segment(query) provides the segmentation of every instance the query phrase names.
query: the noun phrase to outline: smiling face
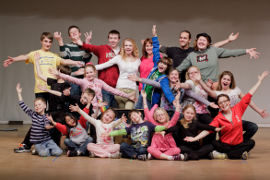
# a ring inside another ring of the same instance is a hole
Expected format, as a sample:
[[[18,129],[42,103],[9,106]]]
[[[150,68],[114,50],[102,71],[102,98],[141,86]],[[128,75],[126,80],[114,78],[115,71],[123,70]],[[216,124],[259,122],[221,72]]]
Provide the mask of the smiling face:
[[[222,111],[227,112],[230,108],[230,100],[225,96],[220,96],[222,97],[218,97],[218,101],[217,102],[219,107]]]
[[[196,112],[190,107],[186,109],[183,113],[185,120],[189,123],[190,121],[191,123],[194,118],[195,118]]]
[[[167,64],[163,63],[165,62],[159,61],[158,64],[158,71],[163,74],[164,74],[167,69],[168,65],[167,67]]]
[[[228,75],[224,75],[221,79],[221,85],[223,90],[225,90],[230,89],[231,81],[231,77]]]
[[[96,70],[94,70],[94,68],[90,66],[89,66],[85,68],[85,78],[89,81],[93,81],[96,76]]]
[[[153,45],[151,43],[147,42],[145,46],[145,49],[148,55],[148,56],[152,56],[153,54]]]
[[[108,124],[112,122],[115,118],[115,115],[113,111],[112,110],[108,110],[105,112],[104,113],[102,117],[102,121],[104,124]]]
[[[136,123],[137,124],[141,122],[142,120],[141,113],[139,112],[132,112],[129,116],[132,122]]]
[[[36,100],[34,103],[35,107],[35,111],[40,115],[43,115],[45,113],[46,105],[43,101],[39,100]]]
[[[199,51],[202,50],[206,49],[209,44],[208,40],[203,36],[200,36],[197,41],[197,46]]]
[[[90,94],[86,93],[82,93],[80,100],[80,102],[84,105],[85,105],[91,102],[93,98],[94,97]]]
[[[189,44],[191,40],[189,37],[189,33],[185,32],[183,32],[180,34],[179,41],[180,45],[182,49],[186,49],[189,48]]]
[[[131,42],[127,40],[125,40],[124,45],[124,49],[125,53],[127,56],[132,55],[133,51],[133,46],[132,42]]]
[[[71,28],[69,31],[69,38],[73,40],[79,39],[81,35],[80,31],[78,30],[80,29],[78,29],[74,27],[75,28]]]
[[[176,70],[171,71],[169,74],[169,78],[170,82],[175,83],[178,81],[179,81],[179,74],[178,70],[174,69]]]
[[[154,115],[155,120],[159,123],[161,124],[165,124],[167,121],[167,117],[164,111],[157,109],[159,110],[155,110]]]
[[[193,67],[189,68],[187,72],[188,74],[189,79],[193,80],[194,82],[195,80],[195,78],[194,77],[199,74],[200,74],[200,72],[197,67]]]
[[[118,43],[119,43],[120,39],[118,35],[119,34],[109,34],[108,40],[109,42],[109,44],[113,49],[116,48]]]
[[[68,115],[65,116],[65,121],[68,126],[71,127],[75,127],[76,125],[76,120],[74,119],[75,118]]]
[[[42,50],[46,52],[50,50],[52,44],[52,40],[51,40],[46,37],[41,41],[42,46]]]

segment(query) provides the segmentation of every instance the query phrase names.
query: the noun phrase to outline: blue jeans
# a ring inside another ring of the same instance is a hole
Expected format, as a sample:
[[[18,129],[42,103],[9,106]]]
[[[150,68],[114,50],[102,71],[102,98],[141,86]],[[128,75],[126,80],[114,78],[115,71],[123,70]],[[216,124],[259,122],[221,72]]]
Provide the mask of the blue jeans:
[[[81,87],[79,85],[75,84],[74,84],[70,82],[71,90],[70,91],[70,95],[77,95],[81,96],[82,92],[81,91]]]
[[[134,109],[144,109],[143,103],[143,99],[141,95],[140,95],[136,104],[135,105]],[[150,102],[147,98],[147,101],[148,109],[151,109],[151,100]]]
[[[248,140],[252,138],[255,133],[257,132],[258,128],[257,124],[255,124],[255,123],[244,120],[242,120],[243,131],[245,131],[245,133],[243,135],[244,140]]]
[[[43,143],[35,144],[35,148],[39,155],[39,156],[43,157],[52,156],[60,156],[62,153],[63,152],[56,144],[51,138],[50,140],[42,142]]]
[[[104,102],[105,100],[108,104],[107,106],[109,107],[118,108],[118,104],[114,97],[114,94],[111,93],[102,89],[102,98]]]
[[[120,148],[121,153],[122,151],[122,157],[126,158],[130,158],[128,159],[136,157],[137,159],[138,155],[144,154],[147,154],[148,152],[147,153],[147,148],[143,147],[137,148],[135,148],[127,143],[121,143]]]
[[[75,143],[68,138],[67,137],[64,141],[65,146],[66,145],[69,150],[72,150],[79,151],[83,154],[85,155],[86,154],[87,146],[88,144],[93,142],[93,138],[92,137],[88,137],[83,144],[79,145],[81,146],[75,144]]]

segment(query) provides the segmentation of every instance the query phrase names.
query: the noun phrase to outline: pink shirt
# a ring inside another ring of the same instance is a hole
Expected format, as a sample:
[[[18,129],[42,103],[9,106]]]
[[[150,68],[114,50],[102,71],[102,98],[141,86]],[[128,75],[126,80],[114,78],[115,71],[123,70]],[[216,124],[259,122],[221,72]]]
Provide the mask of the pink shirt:
[[[103,89],[111,93],[128,99],[129,95],[108,85],[103,81],[99,79],[96,78],[92,81],[90,81],[85,78],[81,79],[77,78],[67,75],[60,73],[59,72],[59,77],[63,79],[73,83],[81,86],[82,91],[83,93],[85,89],[90,88],[94,90],[96,94],[96,95],[92,101],[93,109],[97,109],[98,100],[102,100],[102,95],[101,90]]]

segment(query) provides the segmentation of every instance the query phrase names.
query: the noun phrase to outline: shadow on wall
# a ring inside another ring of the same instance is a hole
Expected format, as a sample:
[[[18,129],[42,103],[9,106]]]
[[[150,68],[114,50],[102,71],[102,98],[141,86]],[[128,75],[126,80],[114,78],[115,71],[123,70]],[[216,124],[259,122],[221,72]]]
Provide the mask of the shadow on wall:
[[[76,20],[84,18],[94,17],[103,18],[107,20],[112,20],[120,18],[125,18],[133,20],[149,20],[168,21],[187,22],[199,18],[204,18],[208,19],[229,21],[233,23],[240,22],[247,22],[251,23],[258,20],[258,14],[260,14],[260,20],[269,20],[268,8],[270,5],[270,1],[260,0],[255,1],[251,0],[234,0],[218,1],[210,0],[206,1],[196,0],[189,1],[173,0],[164,1],[158,0],[131,0],[127,1],[121,0],[116,1],[102,0],[97,1],[85,0],[67,1],[69,0],[52,0],[40,1],[26,0],[22,1],[12,0],[1,2],[0,11],[0,15],[17,16],[24,16],[39,15],[44,18],[61,19],[63,18]],[[257,17],[253,15],[257,13]]]

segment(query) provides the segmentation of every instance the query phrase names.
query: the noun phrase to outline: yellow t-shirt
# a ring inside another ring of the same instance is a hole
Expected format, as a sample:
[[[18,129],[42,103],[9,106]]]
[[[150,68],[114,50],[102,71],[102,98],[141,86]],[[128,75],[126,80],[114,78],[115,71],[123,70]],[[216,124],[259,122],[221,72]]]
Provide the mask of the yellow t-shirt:
[[[43,75],[47,77],[54,78],[53,75],[50,74],[48,70],[50,68],[55,68],[60,65],[60,62],[62,58],[57,55],[57,54],[50,52],[45,52],[41,50],[36,50],[38,51],[33,51],[28,54],[29,58],[29,59],[24,62],[27,64],[32,63],[34,66],[35,84],[34,92],[36,93],[40,93],[45,91],[41,91],[37,86],[38,84],[45,85],[46,83],[38,77],[36,69],[35,60],[35,53],[38,52],[39,52],[40,56],[40,58],[39,62],[41,71]],[[49,86],[48,88],[50,88]]]

